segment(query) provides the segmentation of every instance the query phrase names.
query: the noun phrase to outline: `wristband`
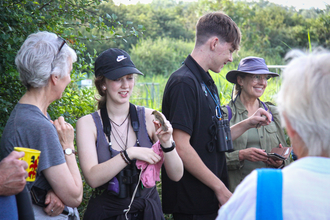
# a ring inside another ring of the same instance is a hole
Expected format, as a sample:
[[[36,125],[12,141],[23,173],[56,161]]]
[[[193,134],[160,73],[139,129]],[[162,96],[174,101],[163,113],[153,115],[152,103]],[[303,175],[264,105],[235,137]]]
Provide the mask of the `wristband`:
[[[164,153],[171,152],[173,149],[174,151],[174,149],[176,146],[174,140],[172,143],[172,146],[168,148],[164,148],[160,143],[160,146],[161,148]]]
[[[128,166],[130,163],[129,161],[124,154],[124,151],[120,151],[120,154],[122,158],[125,162]]]
[[[128,155],[126,151],[125,149],[124,152],[123,150],[124,155],[128,161],[130,165],[133,161],[128,157]]]

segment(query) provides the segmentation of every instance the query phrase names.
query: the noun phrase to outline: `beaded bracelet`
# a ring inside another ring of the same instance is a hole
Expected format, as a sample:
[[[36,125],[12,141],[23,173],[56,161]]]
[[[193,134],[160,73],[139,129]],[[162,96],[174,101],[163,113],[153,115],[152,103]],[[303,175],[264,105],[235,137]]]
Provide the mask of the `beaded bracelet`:
[[[120,151],[120,154],[122,158],[125,162],[125,163],[129,165],[130,164],[129,160],[125,157],[124,152],[125,151]]]
[[[123,151],[124,155],[128,161],[130,165],[133,161],[129,158],[129,157],[126,150]]]

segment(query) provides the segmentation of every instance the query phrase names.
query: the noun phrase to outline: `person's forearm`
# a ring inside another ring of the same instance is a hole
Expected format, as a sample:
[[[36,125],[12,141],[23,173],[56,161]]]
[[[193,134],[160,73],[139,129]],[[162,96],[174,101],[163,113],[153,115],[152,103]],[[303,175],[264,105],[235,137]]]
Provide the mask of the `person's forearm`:
[[[232,126],[231,126],[230,130],[231,128],[231,134],[232,140],[235,140],[236,139],[249,129],[251,128],[248,122],[248,119],[246,119],[242,121]]]
[[[86,181],[90,187],[95,188],[96,188],[108,182],[117,175],[120,171],[124,169],[127,165],[121,155],[119,154],[107,161],[100,164],[97,164],[87,169],[87,168],[83,169],[83,173],[86,180]],[[82,165],[83,161],[84,160],[80,160]]]
[[[246,119],[232,126],[231,125],[231,130],[232,140],[234,140],[238,138],[240,136],[246,131],[251,128],[256,127],[268,125],[270,122],[271,124],[272,117],[270,113],[265,110],[261,108],[259,108],[253,115]]]
[[[72,175],[74,182],[75,187],[73,188],[77,189],[75,195],[75,197],[82,197],[82,190],[83,189],[82,185],[82,181],[79,169],[77,163],[75,154],[67,155],[65,153],[65,159],[70,172]],[[73,143],[73,142],[71,143],[67,143],[64,147],[63,145],[63,149],[65,149],[69,148],[74,150],[75,149]],[[81,190],[77,190],[80,189],[81,189]]]
[[[166,171],[167,174],[170,179],[174,181],[178,181],[182,178],[183,174],[183,165],[182,161],[179,156],[176,150],[177,149],[175,149],[170,152],[164,153],[164,155],[165,159],[164,164]]]
[[[231,195],[229,191],[223,183],[204,163],[199,156],[195,150],[190,144],[190,135],[183,131],[178,129],[174,129],[173,136],[177,147],[177,151],[183,162],[185,169],[190,173],[196,178],[211,189],[213,190],[220,204],[223,204],[227,202]]]
[[[74,154],[70,155],[67,155],[65,156],[68,168],[69,168],[70,173],[71,173],[73,178],[76,191],[74,196],[77,200],[80,203],[82,199],[83,191],[82,179],[80,173],[75,156]]]
[[[4,181],[4,176],[0,175],[0,196],[2,196],[6,195],[6,191],[5,187],[3,187],[5,180]]]
[[[222,205],[226,203],[230,197],[231,193],[220,179],[210,170],[209,170],[200,158],[195,150],[190,146],[190,150],[180,151],[179,155],[180,155],[183,161],[185,169],[189,172],[196,178],[211,189],[214,193],[220,205]]]
[[[224,190],[225,186],[222,182],[213,172],[208,169],[199,156],[195,150],[190,146],[188,147],[184,147],[187,149],[181,150],[183,149],[177,150],[183,162],[184,166],[184,168],[196,178],[214,191],[220,191]]]

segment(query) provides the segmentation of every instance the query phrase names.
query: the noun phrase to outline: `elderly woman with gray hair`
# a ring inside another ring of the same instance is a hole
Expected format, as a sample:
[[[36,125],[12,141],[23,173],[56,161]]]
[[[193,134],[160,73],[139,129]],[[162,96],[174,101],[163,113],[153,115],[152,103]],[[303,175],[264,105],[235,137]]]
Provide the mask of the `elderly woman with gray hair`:
[[[322,51],[294,58],[284,70],[282,85],[277,97],[278,107],[282,120],[290,137],[293,148],[298,160],[281,170],[265,169],[254,171],[239,185],[230,200],[220,209],[218,219],[300,219],[329,219],[330,192],[328,188],[330,184],[330,115],[329,111],[330,105],[329,95],[330,91],[330,52]]]
[[[52,121],[47,111],[49,105],[56,100],[60,99],[66,87],[71,81],[70,74],[72,67],[72,63],[76,61],[77,57],[75,52],[67,45],[65,40],[52,33],[46,32],[40,32],[29,35],[18,52],[15,61],[20,77],[22,84],[26,87],[27,91],[21,98],[12,112],[4,130],[0,145],[1,155],[6,156],[17,146],[36,149],[41,151],[35,182],[28,182],[27,188],[39,193],[40,198],[46,196],[44,201],[38,203],[33,203],[33,208],[35,219],[79,219],[79,215],[76,208],[70,208],[79,206],[82,200],[83,189],[81,176],[76,161],[74,143],[74,130],[72,126],[64,120],[62,116],[57,119]]]

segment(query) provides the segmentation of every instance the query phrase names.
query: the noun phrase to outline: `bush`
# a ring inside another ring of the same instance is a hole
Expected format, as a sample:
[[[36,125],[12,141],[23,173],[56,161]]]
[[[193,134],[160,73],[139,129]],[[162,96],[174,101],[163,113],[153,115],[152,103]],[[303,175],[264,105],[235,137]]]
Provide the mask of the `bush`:
[[[151,77],[155,75],[162,75],[167,78],[171,73],[178,69],[188,54],[190,54],[194,46],[193,42],[186,41],[168,38],[158,38],[155,40],[149,39],[145,40],[141,40],[137,45],[133,46],[130,52],[131,57],[134,63],[139,70],[144,73],[145,76]]]
[[[8,74],[0,74],[0,116],[1,114],[0,121],[0,140],[2,135],[2,134],[10,114],[14,107],[26,90],[24,86],[20,82],[18,74],[15,72],[11,72]]]

